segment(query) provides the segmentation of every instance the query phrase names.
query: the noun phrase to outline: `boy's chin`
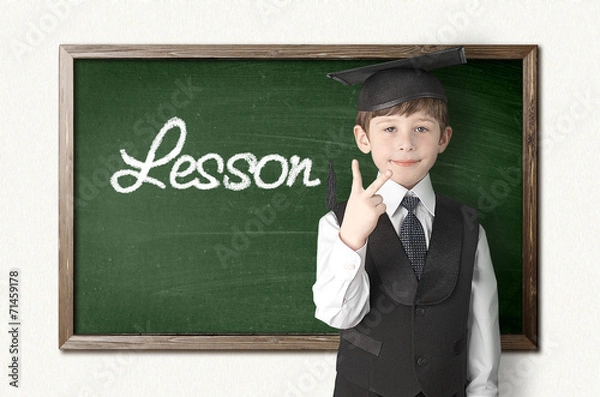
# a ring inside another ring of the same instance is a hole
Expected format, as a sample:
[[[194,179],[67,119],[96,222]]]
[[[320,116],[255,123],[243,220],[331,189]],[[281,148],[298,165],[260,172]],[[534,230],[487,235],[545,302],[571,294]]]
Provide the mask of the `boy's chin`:
[[[411,179],[393,178],[392,176],[392,180],[399,185],[409,190],[411,189],[419,183],[424,177],[423,177],[419,179]]]

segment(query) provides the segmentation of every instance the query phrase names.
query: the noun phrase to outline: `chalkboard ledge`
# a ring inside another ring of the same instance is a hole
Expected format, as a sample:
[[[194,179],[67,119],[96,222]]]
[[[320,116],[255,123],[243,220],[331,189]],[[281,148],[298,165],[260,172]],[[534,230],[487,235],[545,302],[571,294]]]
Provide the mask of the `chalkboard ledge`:
[[[336,335],[225,335],[167,335],[163,334],[157,335],[134,335],[128,334],[118,335],[112,334],[110,335],[73,335],[59,347],[64,350],[103,350],[107,349],[140,350],[273,350],[334,350],[338,348],[340,338]]]
[[[241,335],[237,336],[201,335],[133,335],[129,334],[117,335],[73,335],[59,347],[63,350],[212,350],[337,350],[339,343],[339,336],[331,334],[315,335]],[[518,350],[537,350],[537,344],[525,335],[501,335],[501,342],[503,351]]]

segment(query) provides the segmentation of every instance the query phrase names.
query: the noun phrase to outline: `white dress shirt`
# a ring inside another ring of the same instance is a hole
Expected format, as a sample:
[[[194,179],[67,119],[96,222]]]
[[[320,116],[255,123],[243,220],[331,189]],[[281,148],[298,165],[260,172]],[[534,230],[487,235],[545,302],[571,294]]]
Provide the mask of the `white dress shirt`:
[[[370,309],[369,297],[370,285],[369,278],[365,268],[366,244],[356,252],[344,244],[339,236],[339,227],[336,216],[332,211],[320,218],[317,249],[317,275],[313,290],[313,295],[316,308],[316,318],[335,328],[342,329],[352,328],[360,322]],[[498,318],[498,309],[497,286],[486,236],[484,229],[480,226],[478,243],[475,257],[469,315],[468,370],[467,377],[470,382],[467,389],[467,397],[494,397],[498,395],[498,371],[500,356],[500,336]],[[399,204],[405,195],[413,195],[421,199],[415,210],[415,214],[421,223],[425,232],[427,248],[429,248],[436,203],[435,196],[429,174],[410,191],[389,179],[378,192],[383,198],[386,208],[386,212],[398,234],[400,226],[408,211]]]

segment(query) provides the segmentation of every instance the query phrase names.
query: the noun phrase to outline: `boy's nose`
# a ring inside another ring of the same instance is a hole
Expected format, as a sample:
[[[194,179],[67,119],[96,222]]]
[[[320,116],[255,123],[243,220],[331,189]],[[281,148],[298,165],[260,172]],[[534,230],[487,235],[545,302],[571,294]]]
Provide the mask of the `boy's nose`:
[[[403,151],[413,151],[415,148],[414,144],[410,136],[410,135],[406,136],[400,136],[398,139],[397,146],[398,150]]]

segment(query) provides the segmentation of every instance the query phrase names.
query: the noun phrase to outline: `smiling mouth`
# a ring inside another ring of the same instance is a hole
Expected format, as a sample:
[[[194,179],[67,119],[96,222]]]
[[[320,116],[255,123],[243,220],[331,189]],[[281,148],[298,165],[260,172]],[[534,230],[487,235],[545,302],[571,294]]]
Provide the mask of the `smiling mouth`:
[[[401,167],[409,167],[418,163],[420,161],[416,160],[392,160],[391,162]]]

